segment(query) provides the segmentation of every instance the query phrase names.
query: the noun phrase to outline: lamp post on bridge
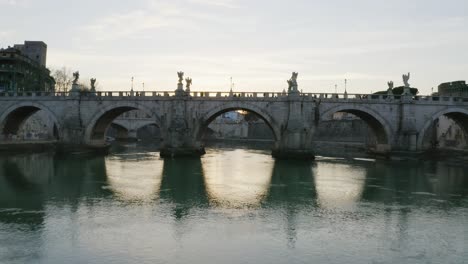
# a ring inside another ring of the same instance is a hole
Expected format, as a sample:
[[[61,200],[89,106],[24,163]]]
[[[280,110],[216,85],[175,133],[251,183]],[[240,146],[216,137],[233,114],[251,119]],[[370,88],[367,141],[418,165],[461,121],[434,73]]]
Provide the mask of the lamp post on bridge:
[[[232,77],[230,77],[230,89],[229,96],[232,97],[233,95],[233,90],[234,84],[232,80]]]
[[[344,98],[347,99],[348,98],[347,89],[347,79],[343,80],[345,81],[345,85]]]

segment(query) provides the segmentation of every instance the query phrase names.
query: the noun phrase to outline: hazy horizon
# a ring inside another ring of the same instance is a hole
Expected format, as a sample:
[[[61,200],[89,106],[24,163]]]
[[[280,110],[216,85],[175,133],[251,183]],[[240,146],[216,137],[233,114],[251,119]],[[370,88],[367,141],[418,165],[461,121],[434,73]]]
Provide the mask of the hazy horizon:
[[[288,1],[198,0],[154,1],[149,0],[125,1],[64,1],[0,0],[1,18],[0,47],[22,43],[26,40],[42,40],[48,45],[47,67],[51,69],[66,67],[80,72],[83,79],[93,77],[97,78],[101,88],[107,90],[129,90],[132,75],[135,79],[135,90],[141,90],[144,81],[146,90],[176,90],[177,71],[184,71],[187,77],[193,78],[192,90],[228,90],[232,75],[236,91],[281,91],[286,87],[292,71],[299,71],[299,88],[305,92],[334,92],[337,83],[339,92],[344,92],[344,78],[348,79],[348,93],[364,93],[386,90],[387,81],[393,80],[396,86],[402,85],[401,74],[411,72],[410,84],[424,94],[428,94],[441,83],[468,79],[468,14],[468,2],[460,0],[444,1],[370,1]]]

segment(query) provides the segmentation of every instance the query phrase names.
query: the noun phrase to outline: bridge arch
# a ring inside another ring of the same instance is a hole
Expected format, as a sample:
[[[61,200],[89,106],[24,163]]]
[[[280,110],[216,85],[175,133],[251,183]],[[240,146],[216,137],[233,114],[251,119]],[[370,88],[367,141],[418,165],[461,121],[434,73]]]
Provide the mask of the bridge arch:
[[[161,124],[153,120],[148,120],[142,121],[144,120],[140,120],[134,121],[138,123],[135,125],[134,123],[133,125],[127,124],[125,120],[114,120],[112,123],[120,126],[126,129],[127,130],[133,130],[137,131],[140,129],[150,125],[154,125],[158,127],[160,127]]]
[[[55,113],[45,105],[37,102],[22,102],[20,103],[16,103],[8,108],[0,116],[0,130],[2,136],[6,136],[10,134],[16,135],[24,122],[32,115],[39,111],[44,111],[49,119],[54,123],[53,132],[55,139],[62,139],[61,128],[61,124],[58,119]]]
[[[377,144],[383,144],[392,145],[394,138],[394,132],[387,120],[378,113],[372,109],[364,106],[354,105],[340,105],[327,110],[321,115],[320,120],[329,120],[333,119],[333,115],[338,112],[343,112],[352,114],[358,117],[369,125],[369,126],[374,132],[377,140]]]
[[[114,103],[106,107],[100,109],[94,114],[86,128],[85,135],[85,142],[89,144],[98,143],[104,143],[106,131],[114,120],[119,116],[124,113],[133,110],[139,110],[143,112],[147,115],[152,119],[154,119],[156,124],[161,124],[160,119],[150,108],[141,104],[134,102],[123,102],[121,103]]]
[[[464,133],[466,138],[468,139],[468,109],[460,108],[448,108],[437,112],[433,114],[429,120],[427,120],[419,131],[418,135],[417,146],[418,150],[422,150],[425,148],[424,143],[424,139],[426,138],[426,134],[428,130],[432,125],[434,121],[443,116],[446,116],[454,121],[458,125],[460,126]]]
[[[201,139],[206,129],[211,122],[216,118],[222,114],[231,111],[242,110],[254,113],[264,121],[271,130],[275,141],[279,141],[281,133],[280,128],[278,124],[275,120],[268,112],[269,111],[265,109],[252,104],[241,102],[230,102],[228,103],[224,103],[212,108],[205,112],[202,116],[201,121],[195,131],[195,137],[197,141]]]
[[[122,119],[116,118],[118,119],[113,120],[110,126],[116,133],[116,139],[125,139],[130,137],[138,138],[139,130],[149,126],[154,126],[158,128],[159,133],[161,133],[161,124],[158,124],[155,120],[131,119]]]

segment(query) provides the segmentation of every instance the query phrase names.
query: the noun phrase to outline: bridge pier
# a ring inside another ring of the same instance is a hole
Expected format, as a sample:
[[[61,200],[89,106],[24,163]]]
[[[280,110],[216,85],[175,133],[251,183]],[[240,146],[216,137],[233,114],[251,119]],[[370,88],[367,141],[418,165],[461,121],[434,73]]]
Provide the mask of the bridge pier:
[[[315,153],[312,146],[311,133],[311,129],[308,127],[299,128],[299,127],[294,128],[290,127],[283,132],[279,141],[274,148],[272,152],[272,156],[277,159],[292,159],[307,160],[311,160],[315,159]]]
[[[160,157],[166,158],[187,157],[199,157],[205,154],[205,150],[202,145],[194,141],[189,130],[187,129],[178,129],[172,128],[167,134],[167,135],[163,142],[162,146],[160,150]]]
[[[163,125],[166,129],[167,132],[160,150],[160,157],[166,158],[185,157],[195,156],[196,158],[206,153],[204,147],[195,140],[194,133],[194,126],[188,122],[191,113],[187,113],[187,97],[179,95],[177,99],[172,102],[174,102],[171,107],[171,111],[166,114],[167,116],[163,120]]]
[[[398,148],[404,151],[417,153],[417,147],[418,130],[417,127],[417,119],[415,116],[415,106],[411,102],[411,97],[406,96],[402,96],[401,111],[400,109],[401,114],[399,118],[400,130],[399,137]]]
[[[313,105],[309,105],[305,106],[298,93],[289,93],[288,100],[289,98],[288,109],[288,120],[286,126],[283,130],[279,141],[272,152],[272,157],[279,159],[291,159],[312,160],[316,158],[312,146],[312,134],[314,130],[314,126],[312,118],[316,110]]]
[[[160,150],[160,157],[164,158],[168,158],[189,157],[199,157],[205,154],[206,153],[204,148],[202,147],[197,148],[195,147],[165,147]]]

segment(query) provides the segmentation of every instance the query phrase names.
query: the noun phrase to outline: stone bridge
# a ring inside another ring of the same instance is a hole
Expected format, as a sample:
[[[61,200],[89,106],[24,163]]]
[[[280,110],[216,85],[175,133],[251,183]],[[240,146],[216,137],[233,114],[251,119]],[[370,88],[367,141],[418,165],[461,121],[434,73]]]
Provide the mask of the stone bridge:
[[[144,127],[149,125],[153,125],[158,126],[159,124],[149,116],[147,118],[143,117],[132,117],[120,116],[114,120],[111,125],[116,131],[116,138],[122,140],[136,141],[138,138],[137,134],[138,130]]]
[[[106,146],[105,135],[108,128],[117,117],[130,110],[140,110],[160,128],[163,141],[161,156],[200,155],[204,153],[203,134],[210,122],[223,113],[234,110],[246,110],[254,113],[263,119],[273,132],[275,143],[273,155],[277,157],[313,157],[312,142],[315,129],[322,121],[332,119],[335,113],[344,112],[353,114],[365,121],[374,132],[375,142],[369,146],[372,151],[387,153],[394,151],[423,151],[430,148],[434,121],[444,115],[454,119],[468,136],[468,98],[451,97],[344,94],[333,94],[250,92],[235,93],[213,92],[194,92],[179,94],[172,92],[145,92],[128,94],[123,92],[65,93],[25,92],[21,93],[0,93],[0,126],[2,143],[7,144],[18,131],[24,121],[34,113],[43,110],[54,124],[52,132],[57,143],[61,145],[101,148]]]

